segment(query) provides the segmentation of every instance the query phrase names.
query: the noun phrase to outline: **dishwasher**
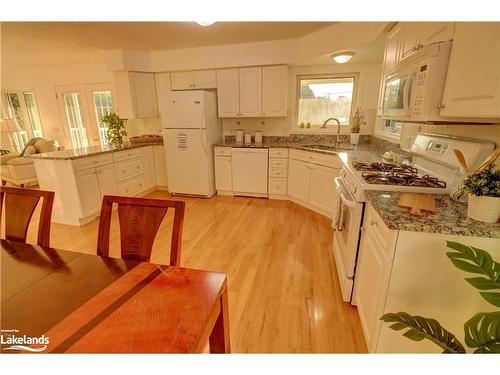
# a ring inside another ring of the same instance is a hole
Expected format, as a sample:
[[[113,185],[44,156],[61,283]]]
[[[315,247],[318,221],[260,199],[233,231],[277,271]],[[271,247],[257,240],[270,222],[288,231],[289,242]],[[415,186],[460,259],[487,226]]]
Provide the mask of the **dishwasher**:
[[[238,195],[262,197],[268,197],[268,149],[256,148],[232,148],[232,167],[233,189],[234,194]]]

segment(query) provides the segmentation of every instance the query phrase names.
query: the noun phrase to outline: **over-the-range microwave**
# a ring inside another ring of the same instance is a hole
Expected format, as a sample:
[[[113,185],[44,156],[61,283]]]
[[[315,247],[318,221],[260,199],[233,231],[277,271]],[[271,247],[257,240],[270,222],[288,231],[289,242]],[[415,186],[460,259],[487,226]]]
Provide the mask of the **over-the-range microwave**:
[[[450,121],[439,116],[442,100],[452,42],[447,41],[432,44],[423,47],[412,55],[394,66],[385,77],[383,98],[382,117],[401,121],[424,122]]]

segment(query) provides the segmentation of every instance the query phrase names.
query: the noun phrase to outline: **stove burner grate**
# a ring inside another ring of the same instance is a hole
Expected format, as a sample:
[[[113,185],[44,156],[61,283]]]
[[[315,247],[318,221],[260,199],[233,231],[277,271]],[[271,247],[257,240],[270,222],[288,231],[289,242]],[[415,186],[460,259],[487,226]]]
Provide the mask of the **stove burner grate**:
[[[405,186],[425,187],[438,188],[446,188],[446,183],[437,179],[437,178],[427,175],[420,177],[413,173],[397,173],[389,172],[379,173],[367,172],[363,172],[362,175],[363,179],[370,184]]]
[[[353,162],[352,164],[355,170],[361,171],[380,172],[406,173],[418,174],[418,169],[415,168],[409,165],[402,164],[384,163],[375,162],[373,163],[357,162]]]

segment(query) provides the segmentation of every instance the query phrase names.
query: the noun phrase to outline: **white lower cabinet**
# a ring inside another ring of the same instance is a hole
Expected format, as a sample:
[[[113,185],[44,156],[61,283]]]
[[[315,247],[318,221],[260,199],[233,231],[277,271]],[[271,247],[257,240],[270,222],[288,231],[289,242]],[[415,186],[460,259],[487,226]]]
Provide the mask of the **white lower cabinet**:
[[[124,151],[114,152],[96,156],[83,157],[75,160],[57,159],[36,159],[35,164],[36,173],[40,176],[39,183],[41,189],[55,192],[56,196],[53,209],[52,221],[56,223],[80,226],[92,221],[99,216],[103,195],[117,195],[134,196],[144,194],[154,190],[157,185],[156,163],[152,146],[145,146]],[[163,153],[163,149],[159,150]]]
[[[290,159],[289,163],[288,186],[288,194],[290,197],[298,199],[305,202],[309,200],[310,178],[309,163],[304,162],[293,159]]]
[[[337,156],[321,155],[309,152],[291,150],[290,155],[288,177],[288,195],[299,203],[330,217],[333,215],[335,196],[335,190],[334,179],[339,173],[341,162]]]
[[[358,258],[358,263],[355,282],[354,297],[358,310],[362,327],[369,352],[374,353],[376,349],[378,338],[382,323],[379,318],[383,315],[385,302],[392,266],[393,252],[397,235],[397,231],[389,230],[370,204],[367,204],[367,210],[363,225],[363,233]]]
[[[80,171],[75,174],[76,181],[78,188],[79,195],[81,208],[83,216],[87,216],[99,210],[101,205],[101,201],[102,197],[100,192],[98,180],[95,168],[92,168]]]

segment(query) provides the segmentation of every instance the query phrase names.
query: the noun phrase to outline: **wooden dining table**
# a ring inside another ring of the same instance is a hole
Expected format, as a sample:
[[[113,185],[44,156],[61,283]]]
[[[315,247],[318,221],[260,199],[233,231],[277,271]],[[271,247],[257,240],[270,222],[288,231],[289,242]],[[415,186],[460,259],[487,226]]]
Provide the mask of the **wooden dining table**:
[[[34,351],[47,353],[202,353],[208,344],[211,353],[230,353],[227,281],[226,274],[193,269],[111,258],[32,245],[1,239],[1,306],[0,327],[3,342],[9,337],[41,338],[48,341],[47,345],[41,343],[26,345],[29,349],[16,349],[19,345],[1,343],[1,353],[26,353]]]

